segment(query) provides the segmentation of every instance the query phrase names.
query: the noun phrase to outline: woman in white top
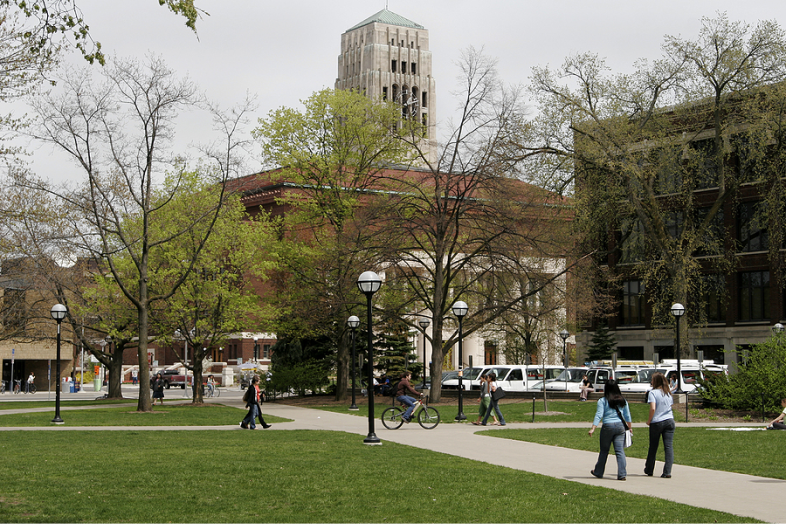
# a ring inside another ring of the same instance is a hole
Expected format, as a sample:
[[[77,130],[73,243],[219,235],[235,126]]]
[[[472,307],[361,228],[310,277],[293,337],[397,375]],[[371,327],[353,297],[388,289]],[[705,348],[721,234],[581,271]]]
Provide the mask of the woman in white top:
[[[662,373],[653,373],[651,380],[652,390],[648,391],[647,398],[650,408],[647,423],[649,427],[649,446],[644,473],[651,477],[654,473],[655,461],[660,439],[663,439],[665,455],[665,462],[661,478],[671,478],[671,472],[674,458],[673,451],[673,440],[675,425],[672,409],[673,400],[669,383]]]

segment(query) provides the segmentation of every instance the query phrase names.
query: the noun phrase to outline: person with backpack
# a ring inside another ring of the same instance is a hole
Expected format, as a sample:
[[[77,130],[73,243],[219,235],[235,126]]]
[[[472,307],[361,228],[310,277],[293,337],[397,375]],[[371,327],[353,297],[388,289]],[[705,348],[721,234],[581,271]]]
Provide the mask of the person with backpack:
[[[626,480],[625,434],[626,429],[632,430],[631,418],[628,403],[624,398],[616,381],[610,379],[605,386],[604,396],[598,400],[596,413],[589,433],[591,437],[599,423],[603,422],[600,435],[600,453],[596,464],[590,474],[598,478],[603,477],[610,447],[613,444],[617,461],[617,479],[622,481]]]
[[[246,406],[249,410],[245,418],[241,421],[240,426],[243,429],[256,429],[255,420],[258,416],[260,423],[265,430],[272,426],[265,423],[261,413],[261,398],[259,386],[259,377],[254,375],[248,388],[243,398],[246,403]]]

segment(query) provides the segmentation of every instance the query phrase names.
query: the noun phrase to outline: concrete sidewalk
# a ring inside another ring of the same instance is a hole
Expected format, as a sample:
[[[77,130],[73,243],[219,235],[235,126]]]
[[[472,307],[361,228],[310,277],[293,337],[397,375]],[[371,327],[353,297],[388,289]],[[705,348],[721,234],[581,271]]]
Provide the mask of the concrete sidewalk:
[[[505,428],[493,426],[482,429],[470,424],[441,424],[433,430],[427,431],[414,422],[394,431],[386,430],[377,417],[375,421],[375,434],[384,442],[388,441],[567,480],[643,495],[657,497],[694,506],[717,510],[770,522],[784,522],[784,499],[786,495],[786,481],[679,465],[674,465],[671,479],[644,476],[644,459],[627,458],[627,482],[616,481],[616,461],[612,453],[608,459],[605,479],[597,479],[589,474],[597,459],[597,452],[589,452],[492,437],[478,434],[486,429],[501,430]],[[265,414],[294,419],[294,423],[276,424],[270,430],[297,429],[318,429],[350,432],[366,437],[369,428],[367,418],[271,403],[262,406]],[[539,423],[535,426],[527,423],[509,423],[506,428],[582,427],[589,429],[589,424]],[[638,445],[646,446],[646,425],[638,429]],[[656,474],[662,470],[662,462],[656,464]],[[725,427],[729,425],[712,424]]]
[[[616,462],[612,453],[609,458],[604,479],[596,479],[589,474],[597,459],[597,453],[498,438],[478,434],[488,429],[495,431],[505,429],[500,427],[479,428],[470,424],[441,424],[433,430],[424,430],[416,423],[406,424],[396,431],[386,430],[377,416],[374,422],[375,433],[383,442],[393,442],[571,481],[648,496],[652,496],[690,505],[721,511],[769,522],[786,522],[782,505],[786,492],[786,481],[674,464],[671,480],[658,477],[663,463],[657,463],[654,477],[644,476],[644,459],[627,458],[627,482],[616,481]],[[292,419],[292,422],[274,424],[270,430],[257,430],[258,437],[263,439],[266,431],[304,430],[340,431],[357,434],[359,446],[369,431],[368,418],[292,406],[273,402],[263,404],[263,414]],[[238,426],[164,427],[79,427],[59,426],[31,428],[0,428],[0,431],[101,431],[114,430],[155,431],[169,430],[190,431],[218,430],[227,431],[240,430]],[[531,429],[554,427],[590,427],[583,423],[510,423],[505,427]],[[638,424],[638,445],[646,446],[646,426]],[[216,399],[217,403],[243,408],[241,399]],[[729,427],[722,424],[707,424],[711,426]]]

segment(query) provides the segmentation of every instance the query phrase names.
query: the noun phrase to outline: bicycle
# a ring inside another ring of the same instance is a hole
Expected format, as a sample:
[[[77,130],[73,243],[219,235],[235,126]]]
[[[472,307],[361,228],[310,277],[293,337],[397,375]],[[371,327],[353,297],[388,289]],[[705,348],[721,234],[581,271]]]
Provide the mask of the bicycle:
[[[428,406],[426,399],[416,400],[411,417],[417,416],[418,423],[425,429],[433,429],[440,423],[440,417],[438,409]],[[381,417],[382,422],[385,427],[392,430],[397,429],[404,423],[403,415],[407,408],[403,403],[399,406],[390,407],[384,410]]]
[[[4,394],[6,391],[6,386],[7,382],[5,381],[0,381],[0,393]]]
[[[220,397],[220,389],[216,386],[210,387],[208,384],[204,385],[203,393],[203,397],[208,398],[214,397],[215,396],[216,398]]]
[[[14,384],[13,393],[16,394],[20,394],[21,392],[21,379],[19,380],[14,380]]]

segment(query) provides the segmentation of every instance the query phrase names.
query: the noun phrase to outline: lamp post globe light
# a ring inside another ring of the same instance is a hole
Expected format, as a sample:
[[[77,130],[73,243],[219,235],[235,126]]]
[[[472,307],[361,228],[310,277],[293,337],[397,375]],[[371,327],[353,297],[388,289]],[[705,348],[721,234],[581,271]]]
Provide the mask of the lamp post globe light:
[[[569,339],[570,334],[565,328],[559,332],[559,336],[563,339],[563,364],[567,371],[568,365],[567,355],[566,348],[566,342],[568,337]],[[568,374],[566,370],[565,375],[565,389],[567,393],[568,387],[567,381],[568,379]],[[544,393],[545,391],[545,384],[544,386]]]
[[[356,404],[356,349],[355,338],[356,330],[361,322],[358,317],[353,315],[348,318],[347,323],[348,326],[351,330],[351,361],[352,373],[351,377],[352,383],[352,401],[351,406],[347,409],[355,411],[359,409]]]
[[[369,429],[367,437],[364,439],[364,443],[370,445],[378,445],[382,443],[376,435],[374,429],[374,404],[373,381],[373,351],[372,328],[372,296],[378,291],[381,286],[381,278],[374,271],[365,271],[358,278],[357,283],[359,290],[366,295],[367,303],[367,347],[368,369],[368,423]]]
[[[423,332],[423,357],[422,388],[426,387],[427,368],[426,351],[426,330],[430,324],[430,320],[426,318],[422,318],[417,321]]]
[[[679,303],[674,303],[670,309],[671,314],[675,317],[676,323],[676,341],[675,350],[677,362],[677,388],[673,393],[678,394],[682,394],[683,392],[681,388],[682,379],[681,368],[681,350],[680,327],[680,319],[685,313],[685,307]]]
[[[455,421],[461,421],[466,420],[466,416],[463,412],[463,352],[462,327],[463,317],[468,313],[468,307],[466,303],[462,301],[458,301],[453,304],[452,310],[453,314],[457,317],[459,325],[458,338],[458,377],[459,381],[458,400],[458,412]]]
[[[784,328],[783,324],[779,323],[776,323],[773,327],[772,329],[775,335],[777,336],[782,334],[786,328]]]
[[[56,320],[57,324],[56,351],[56,405],[55,416],[51,423],[58,424],[65,424],[60,415],[60,405],[61,383],[60,377],[61,369],[60,363],[61,347],[61,322],[66,317],[67,311],[66,306],[58,303],[53,306],[50,311],[52,318]]]

